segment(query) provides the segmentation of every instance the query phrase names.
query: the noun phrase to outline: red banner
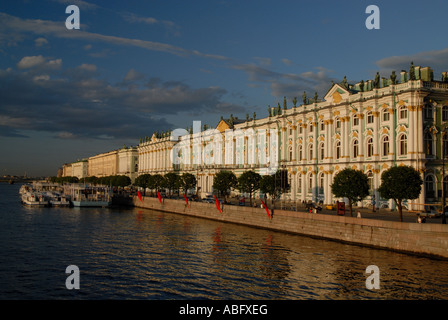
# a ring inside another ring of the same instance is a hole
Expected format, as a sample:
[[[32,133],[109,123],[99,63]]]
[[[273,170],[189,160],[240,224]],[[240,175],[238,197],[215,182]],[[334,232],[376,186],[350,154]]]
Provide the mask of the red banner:
[[[219,213],[222,213],[220,206],[220,203],[216,196],[214,196],[215,201],[217,209],[221,212]]]
[[[267,213],[269,219],[271,219],[271,216],[268,209],[266,205],[263,201],[263,200],[260,199]]]
[[[142,203],[143,201],[142,196],[140,192],[141,191],[137,191],[138,197],[139,198]]]
[[[187,207],[189,207],[188,199],[184,193],[183,195],[186,202]]]
[[[162,198],[159,192],[157,192],[158,198],[160,203],[162,204]]]

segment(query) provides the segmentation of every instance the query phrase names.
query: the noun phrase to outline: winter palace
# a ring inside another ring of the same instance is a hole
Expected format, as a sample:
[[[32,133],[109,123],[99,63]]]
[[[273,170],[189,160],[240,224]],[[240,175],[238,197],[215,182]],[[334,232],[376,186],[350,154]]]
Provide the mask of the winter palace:
[[[377,190],[381,182],[381,173],[392,166],[409,165],[417,169],[421,174],[424,184],[419,198],[406,203],[409,209],[423,210],[423,204],[440,203],[442,196],[442,183],[448,181],[448,171],[444,178],[444,154],[448,153],[448,87],[448,72],[443,72],[440,80],[435,80],[431,67],[419,67],[411,63],[409,70],[383,78],[377,73],[375,79],[349,85],[346,79],[339,83],[333,83],[323,98],[318,98],[317,94],[309,97],[304,93],[298,105],[296,97],[288,107],[286,97],[283,103],[268,109],[269,116],[257,119],[255,114],[242,119],[231,116],[227,119],[222,118],[215,128],[207,128],[197,124],[186,130],[177,129],[167,133],[156,133],[141,140],[138,146],[138,174],[164,174],[168,172],[191,173],[196,176],[201,193],[212,192],[213,176],[221,170],[232,170],[237,176],[247,170],[253,170],[262,174],[272,173],[279,169],[287,170],[291,189],[288,194],[283,195],[283,199],[298,202],[313,200],[329,204],[339,201],[332,195],[330,186],[335,175],[344,168],[349,167],[366,172],[372,193],[364,201],[363,206],[393,207],[392,200],[382,199]]]

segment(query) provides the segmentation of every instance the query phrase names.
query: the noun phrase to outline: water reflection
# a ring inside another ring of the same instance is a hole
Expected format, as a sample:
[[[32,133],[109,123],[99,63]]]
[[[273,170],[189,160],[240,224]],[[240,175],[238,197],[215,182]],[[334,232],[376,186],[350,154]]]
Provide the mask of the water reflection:
[[[99,209],[49,208],[29,209],[11,201],[4,203],[5,209],[0,225],[1,257],[8,257],[0,265],[0,298],[49,299],[53,298],[112,299],[346,299],[448,299],[448,262],[311,238],[197,218],[140,209]],[[65,267],[71,264],[77,265],[81,271],[81,289],[76,293],[65,289]],[[367,290],[365,268],[370,265],[377,265],[380,270],[380,290]]]

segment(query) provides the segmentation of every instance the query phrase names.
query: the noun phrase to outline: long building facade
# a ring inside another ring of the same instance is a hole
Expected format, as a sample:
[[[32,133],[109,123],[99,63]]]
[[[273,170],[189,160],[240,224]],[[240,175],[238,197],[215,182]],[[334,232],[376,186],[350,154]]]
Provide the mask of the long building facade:
[[[370,194],[362,205],[392,208],[393,204],[391,200],[381,198],[377,190],[381,182],[381,174],[391,166],[408,165],[418,170],[424,182],[420,198],[404,203],[409,209],[422,210],[423,205],[440,202],[442,195],[442,183],[448,181],[448,176],[442,176],[444,160],[441,154],[448,152],[446,129],[448,125],[448,73],[444,72],[441,81],[436,81],[431,68],[411,65],[409,72],[403,71],[397,76],[394,71],[389,78],[381,78],[378,73],[375,79],[350,85],[345,78],[341,83],[333,83],[323,99],[303,96],[301,105],[297,105],[297,98],[289,108],[285,99],[282,106],[269,109],[269,117],[257,119],[255,114],[243,121],[233,117],[221,120],[215,129],[182,131],[155,135],[142,140],[138,147],[139,161],[139,174],[149,173],[188,172],[196,175],[201,192],[212,192],[213,178],[219,170],[231,170],[238,176],[246,170],[253,170],[262,174],[269,174],[267,168],[288,170],[291,190],[282,197],[293,202],[321,201],[325,204],[331,204],[338,200],[332,195],[330,186],[334,177],[340,170],[349,167],[365,172],[369,178]]]

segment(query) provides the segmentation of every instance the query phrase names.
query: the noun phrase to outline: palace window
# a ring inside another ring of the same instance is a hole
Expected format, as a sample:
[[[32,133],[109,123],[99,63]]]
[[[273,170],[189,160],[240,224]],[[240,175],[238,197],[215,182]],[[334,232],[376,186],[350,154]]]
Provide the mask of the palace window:
[[[313,131],[313,127],[314,127],[312,122],[310,122],[309,125],[309,132],[312,133]]]
[[[309,174],[308,185],[308,193],[312,193],[313,181],[313,174],[311,173]]]
[[[298,148],[298,160],[301,161],[302,161],[303,157],[302,152],[302,145],[299,145]]]
[[[308,156],[308,160],[312,160],[313,158],[313,144],[311,143],[308,148],[309,148]]]
[[[399,155],[406,155],[407,153],[407,136],[406,134],[402,134],[399,139]]]
[[[356,138],[353,142],[353,158],[354,158],[358,157],[359,153],[359,143],[357,139]]]
[[[373,124],[374,122],[374,118],[372,110],[371,112],[370,110],[367,114],[367,123],[369,124]]]
[[[372,157],[373,155],[373,138],[369,138],[367,141],[367,157]]]
[[[297,174],[297,192],[300,193],[302,192],[302,176],[301,174]]]
[[[448,106],[443,106],[442,109],[442,121],[448,121]]]
[[[399,118],[402,119],[407,119],[408,117],[408,110],[406,106],[401,106],[399,109]]]
[[[369,188],[369,190],[373,191],[374,187],[373,178],[373,174],[371,170],[370,169],[367,173],[368,182]]]
[[[388,136],[384,136],[382,140],[382,156],[387,156],[389,153],[389,138]]]
[[[352,118],[353,122],[352,121],[353,125],[354,126],[358,126],[359,124],[359,119],[358,115],[354,114],[356,115],[353,115],[353,120]]]
[[[321,173],[319,175],[319,186],[317,186],[321,189],[323,189],[324,185],[324,175],[325,174]]]
[[[323,121],[320,121],[320,130],[323,131],[325,130],[325,125]]]
[[[325,151],[323,150],[325,150],[325,146],[324,143],[321,143],[319,147],[319,152],[320,160],[323,160],[325,155],[324,156]]]
[[[425,106],[425,110],[424,115],[426,119],[433,119],[433,109],[432,105],[428,104]]]
[[[442,149],[443,147],[442,153],[446,159],[447,155],[448,157],[448,135],[446,132],[444,135],[443,133],[442,140]]]
[[[432,175],[428,175],[427,177],[426,175],[425,182],[426,198],[434,198],[435,196],[435,187],[434,178]]]
[[[339,141],[336,142],[335,151],[336,159],[340,159],[341,155],[341,142]]]
[[[299,134],[302,134],[303,133],[303,129],[302,125],[299,125]]]
[[[424,136],[424,148],[426,155],[433,155],[433,139],[431,133],[427,132]]]
[[[339,117],[338,116],[335,120],[335,125],[336,129],[340,129],[341,127],[341,121]]]
[[[390,119],[390,114],[388,109],[384,109],[382,115],[382,121],[389,121]]]
[[[293,157],[293,152],[292,147],[289,147],[289,161],[292,161]]]

